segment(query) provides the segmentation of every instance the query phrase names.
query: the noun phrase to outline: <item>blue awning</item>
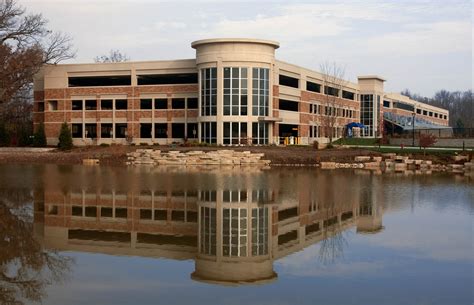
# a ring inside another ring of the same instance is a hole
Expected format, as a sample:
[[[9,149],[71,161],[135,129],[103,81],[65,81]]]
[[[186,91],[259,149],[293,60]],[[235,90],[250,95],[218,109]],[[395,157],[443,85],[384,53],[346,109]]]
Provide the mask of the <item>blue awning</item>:
[[[347,128],[352,128],[356,127],[361,128],[366,128],[366,126],[360,123],[352,122],[346,125]]]

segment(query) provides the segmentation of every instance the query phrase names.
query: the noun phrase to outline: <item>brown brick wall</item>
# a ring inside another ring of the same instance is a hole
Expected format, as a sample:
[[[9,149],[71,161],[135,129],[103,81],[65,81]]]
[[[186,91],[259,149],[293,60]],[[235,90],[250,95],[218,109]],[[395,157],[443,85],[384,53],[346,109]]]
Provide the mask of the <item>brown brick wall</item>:
[[[198,93],[198,85],[166,85],[168,86],[112,87],[67,88],[57,89],[47,89],[44,91],[35,91],[34,96],[36,101],[33,106],[34,112],[33,116],[35,125],[44,120],[45,126],[46,136],[50,138],[58,137],[60,125],[64,121],[69,122],[73,119],[78,120],[82,120],[83,114],[86,119],[95,119],[98,123],[97,132],[100,137],[100,122],[104,120],[108,120],[113,118],[113,111],[71,111],[71,96],[95,96],[98,108],[100,108],[100,96],[105,94],[126,95],[128,100],[128,109],[123,111],[115,110],[115,119],[126,119],[128,122],[128,134],[134,138],[139,138],[139,118],[152,118],[152,111],[140,110],[140,94],[163,93],[167,95],[168,99],[168,106],[169,110],[159,110],[155,111],[155,118],[166,118],[168,122],[177,117],[185,117],[185,110],[171,110],[171,99],[175,93]],[[48,100],[56,100],[58,103],[58,111],[48,111]],[[45,113],[37,113],[39,101],[45,101]],[[198,110],[188,110],[188,117],[196,118],[198,115]],[[171,131],[169,134],[171,138]]]
[[[51,123],[45,124],[45,133],[47,138],[51,138],[55,137],[56,139],[59,135],[61,126],[62,123],[58,122],[60,123]]]
[[[44,99],[44,91],[34,91],[34,101],[43,101]]]

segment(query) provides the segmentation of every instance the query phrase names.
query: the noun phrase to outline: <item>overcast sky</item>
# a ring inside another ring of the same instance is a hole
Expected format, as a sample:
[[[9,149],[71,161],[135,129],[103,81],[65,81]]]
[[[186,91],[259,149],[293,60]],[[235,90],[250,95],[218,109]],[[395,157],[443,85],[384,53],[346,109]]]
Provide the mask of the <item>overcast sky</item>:
[[[78,56],[70,62],[91,62],[95,56],[108,53],[109,49],[119,49],[134,60],[150,60],[192,58],[196,55],[190,46],[191,42],[198,39],[224,37],[245,37],[277,40],[281,45],[275,54],[278,59],[317,70],[322,62],[333,61],[346,67],[346,78],[355,82],[357,75],[376,74],[386,78],[386,91],[398,92],[404,89],[430,96],[439,89],[456,90],[472,89],[473,54],[472,23],[473,7],[471,1],[308,1],[222,1],[207,1],[97,0],[18,0],[29,12],[42,13],[49,21],[49,28],[69,33],[73,37]]]

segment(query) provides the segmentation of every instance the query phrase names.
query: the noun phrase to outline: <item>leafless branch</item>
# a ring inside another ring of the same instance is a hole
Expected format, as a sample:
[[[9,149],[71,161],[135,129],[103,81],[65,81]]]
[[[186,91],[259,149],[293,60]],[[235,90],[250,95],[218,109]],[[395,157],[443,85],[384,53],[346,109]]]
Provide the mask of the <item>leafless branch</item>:
[[[58,32],[49,36],[47,43],[43,47],[44,56],[43,59],[43,63],[49,63],[56,64],[62,61],[73,58],[75,57],[76,53],[73,49],[72,40],[71,36]]]
[[[118,50],[110,50],[109,54],[107,55],[103,55],[95,57],[94,60],[97,63],[105,63],[124,62],[129,61],[130,59],[127,55],[123,53]]]
[[[340,66],[335,62],[326,62],[320,65],[320,69],[322,74],[324,89],[324,95],[325,107],[324,114],[322,117],[322,126],[325,132],[325,136],[329,138],[330,144],[332,141],[334,136],[334,128],[337,122],[336,106],[344,88],[347,83],[345,79],[345,67]]]

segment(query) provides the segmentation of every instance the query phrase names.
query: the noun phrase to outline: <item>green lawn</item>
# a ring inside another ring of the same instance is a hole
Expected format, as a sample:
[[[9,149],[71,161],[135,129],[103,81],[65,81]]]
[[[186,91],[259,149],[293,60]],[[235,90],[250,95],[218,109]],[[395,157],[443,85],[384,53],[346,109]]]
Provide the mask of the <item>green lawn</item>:
[[[334,140],[333,144],[340,145],[377,145],[378,139],[372,138],[342,138],[335,141]]]
[[[423,153],[423,149],[410,147],[406,147],[402,149],[398,146],[396,147],[389,147],[391,148],[385,147],[381,148],[377,147],[369,148],[365,148],[365,149],[382,153],[395,153],[399,154],[418,153]],[[442,150],[432,149],[428,149],[430,150],[426,150],[426,154],[429,155],[454,155],[460,151],[446,150],[447,149]]]

